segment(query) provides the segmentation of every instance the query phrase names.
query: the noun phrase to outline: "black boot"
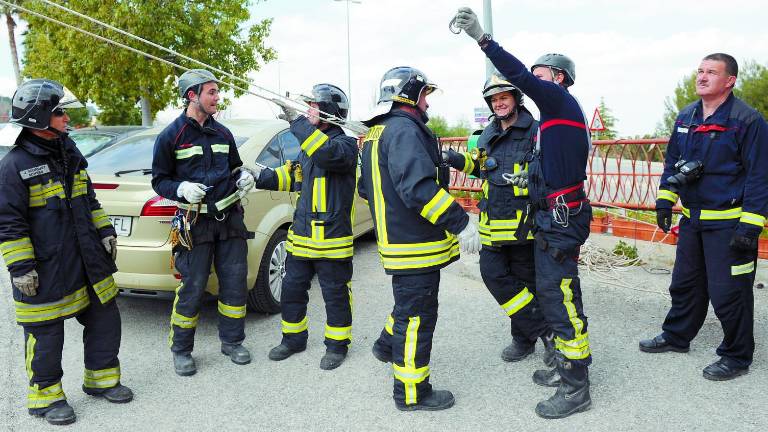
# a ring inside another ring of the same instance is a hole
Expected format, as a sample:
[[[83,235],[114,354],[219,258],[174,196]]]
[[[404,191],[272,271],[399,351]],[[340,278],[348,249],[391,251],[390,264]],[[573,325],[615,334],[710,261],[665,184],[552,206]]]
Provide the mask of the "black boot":
[[[415,404],[408,405],[402,404],[396,402],[397,409],[403,411],[413,411],[418,410],[435,411],[448,409],[454,405],[455,401],[453,394],[449,391],[445,390],[435,390],[430,395],[421,399]]]
[[[175,371],[179,376],[190,376],[194,375],[197,371],[195,362],[190,353],[185,353],[173,352],[173,359]]]
[[[72,407],[65,401],[57,401],[45,410],[33,413],[33,415],[46,418],[45,419],[48,423],[54,425],[66,425],[74,423],[76,420],[76,416]]]
[[[82,388],[85,393],[92,396],[103,397],[108,401],[112,403],[127,403],[133,401],[133,393],[131,389],[118,383],[116,386],[109,388],[103,389],[91,388],[83,386]]]
[[[515,362],[520,361],[524,359],[529,355],[533,353],[535,349],[535,344],[526,345],[517,341],[513,339],[512,343],[508,346],[502,351],[501,356],[502,360],[509,362]]]
[[[535,410],[538,415],[543,418],[552,419],[564,418],[575,413],[587,410],[591,404],[591,399],[589,391],[588,367],[576,365],[568,360],[558,359],[558,371],[561,378],[561,382],[555,394],[547,400],[538,403]]]
[[[533,382],[538,385],[548,387],[559,387],[561,382],[560,376],[558,372],[557,367],[551,368],[553,369],[536,370],[532,377]]]
[[[378,341],[372,346],[372,352],[375,358],[380,361],[384,363],[391,363],[392,359],[391,346],[388,351],[381,347]]]
[[[346,353],[340,352],[329,351],[327,350],[325,354],[322,358],[320,364],[320,369],[325,370],[331,370],[336,368],[340,366],[344,361],[346,357]]]
[[[301,352],[305,350],[305,347],[299,350],[295,350],[285,344],[281,343],[281,344],[271,349],[268,356],[270,360],[277,361],[281,361],[286,359],[296,353]]]
[[[543,359],[542,357],[544,363],[547,367],[554,368],[556,367],[555,351],[554,336],[550,331],[548,333],[540,337],[544,348]]]
[[[245,365],[251,363],[251,356],[249,351],[244,347],[240,344],[236,344],[222,343],[221,347],[221,351],[223,355],[229,356],[232,362],[239,365]]]

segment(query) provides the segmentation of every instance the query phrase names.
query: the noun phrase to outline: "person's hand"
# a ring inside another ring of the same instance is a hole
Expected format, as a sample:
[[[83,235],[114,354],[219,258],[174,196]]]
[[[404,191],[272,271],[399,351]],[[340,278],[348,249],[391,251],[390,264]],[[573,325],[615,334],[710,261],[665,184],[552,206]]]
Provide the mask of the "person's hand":
[[[758,246],[758,238],[763,228],[749,224],[743,223],[738,223],[734,231],[729,246],[736,250],[744,252],[753,252],[757,250]]]
[[[239,190],[246,192],[250,191],[255,185],[255,179],[253,174],[248,170],[242,169],[239,176],[238,180],[236,181],[236,185]]]
[[[21,276],[12,278],[12,282],[14,286],[26,296],[31,297],[36,296],[39,282],[37,273],[34,269],[29,272]]]
[[[188,203],[193,204],[199,203],[206,195],[206,186],[199,183],[195,183],[184,181],[179,186],[177,190],[177,196],[182,197],[186,199]]]
[[[658,227],[665,233],[669,232],[672,224],[672,208],[660,208],[656,210],[656,218]]]
[[[464,30],[466,34],[479,42],[485,33],[479,22],[477,15],[468,7],[461,7],[458,11],[454,19],[455,25],[458,28]]]
[[[475,254],[479,252],[481,247],[481,242],[476,225],[471,220],[464,229],[458,234],[458,238],[461,250],[463,252],[471,254]]]
[[[116,244],[117,246],[117,241],[115,236],[109,236],[102,239],[101,241],[106,250],[108,254],[110,254],[113,261],[116,261],[117,251]]]
[[[276,98],[272,98],[272,102],[279,106],[282,109],[283,113],[279,115],[278,114],[278,118],[286,121],[291,122],[299,117],[297,110],[290,106],[285,102]]]
[[[527,188],[528,184],[528,170],[522,170],[513,174],[507,173],[502,174],[502,176],[507,183],[512,185],[523,189]]]

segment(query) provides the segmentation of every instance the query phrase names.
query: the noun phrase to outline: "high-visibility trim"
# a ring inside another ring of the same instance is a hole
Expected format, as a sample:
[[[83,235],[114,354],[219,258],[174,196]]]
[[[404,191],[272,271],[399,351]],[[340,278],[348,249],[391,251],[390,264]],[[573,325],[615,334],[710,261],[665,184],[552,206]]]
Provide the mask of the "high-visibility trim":
[[[313,184],[312,203],[312,212],[327,212],[327,201],[326,186],[327,182],[325,177],[316,177]]]
[[[501,305],[501,307],[508,316],[512,316],[523,308],[531,302],[534,298],[533,293],[532,295],[526,286],[523,290],[507,302]]]
[[[112,276],[111,275],[96,284],[95,283],[93,287],[102,304],[105,304],[111,300],[116,297],[119,291],[117,286]]]
[[[28,388],[28,398],[27,409],[33,409],[46,408],[56,402],[66,400],[66,397],[63,391],[61,382],[59,382],[43,389],[39,389],[39,385],[37,384]]]
[[[759,214],[748,212],[742,212],[740,219],[740,222],[746,223],[758,226],[762,228],[765,225],[766,219],[765,217]]]
[[[7,241],[0,243],[0,252],[2,255],[6,266],[10,266],[10,265],[23,260],[34,260],[35,258],[33,245],[29,237],[24,237],[19,239]]]
[[[187,329],[196,328],[199,318],[199,313],[192,317],[187,317],[177,312],[174,307],[171,317],[171,324],[179,327]]]
[[[26,345],[25,359],[25,363],[28,379],[33,380],[34,372],[32,368],[32,363],[34,359],[35,347],[37,341],[33,334],[29,333],[27,338]]]
[[[175,291],[174,301],[172,305],[172,309],[171,322],[168,339],[168,347],[172,347],[173,343],[174,331],[173,318],[173,314],[176,309],[179,299],[179,293],[183,286],[183,282],[184,281],[180,282]]]
[[[87,307],[90,303],[87,291],[87,287],[82,287],[73,293],[64,297],[57,301],[39,304],[30,304],[17,301],[14,301],[17,323],[23,323],[43,322],[72,316],[76,314]]]
[[[352,326],[342,327],[336,327],[330,326],[326,324],[325,329],[325,338],[339,341],[350,340],[352,339]]]
[[[288,322],[281,319],[282,333],[293,334],[305,332],[308,330],[308,318],[306,315],[300,322],[294,323]]]
[[[210,146],[213,153],[219,153],[228,154],[229,152],[230,146],[227,144],[214,144]]]
[[[479,222],[478,229],[482,245],[493,246],[496,244],[507,242],[518,241],[516,234],[523,217],[523,210],[517,210],[517,219],[499,219],[489,220],[488,212],[481,212]],[[529,230],[526,240],[533,240],[533,234]]]
[[[399,371],[394,362],[393,363],[394,378],[399,379],[403,382],[405,391],[405,404],[413,404],[417,403],[417,397],[416,384],[424,379],[419,380],[420,376],[415,364],[415,358],[417,350],[418,338],[418,331],[420,324],[420,317],[417,316],[413,317],[409,317],[409,322],[406,331],[404,347],[404,367]],[[427,366],[426,372],[430,371]]]
[[[431,200],[425,205],[420,213],[421,216],[428,220],[431,224],[436,224],[439,217],[443,215],[455,200],[449,193],[440,187]]]
[[[346,283],[346,284],[348,292],[348,295],[350,307],[350,315],[354,317],[354,306],[352,288],[352,282],[351,280]]]
[[[424,381],[430,374],[430,367],[426,366],[419,368],[412,368],[400,366],[393,363],[393,373],[395,378],[404,383],[417,384]],[[417,402],[409,402],[413,404]]]
[[[198,155],[203,156],[203,148],[200,146],[193,146],[188,148],[177,150],[175,150],[175,159],[186,159]]]
[[[84,382],[83,386],[87,388],[104,389],[115,387],[119,384],[121,376],[120,366],[117,367],[99,370],[90,370],[86,368],[84,371]]]
[[[287,250],[294,255],[309,258],[347,258],[353,256],[353,236],[348,236],[330,239],[305,237],[295,234],[292,229],[289,229]]]
[[[29,207],[44,207],[49,199],[53,197],[57,197],[60,199],[65,199],[66,197],[62,184],[58,181],[53,181],[51,178],[46,184],[35,184],[29,186]]]
[[[446,233],[446,238],[440,241],[408,244],[385,244],[379,242],[378,247],[383,266],[387,269],[395,270],[406,269],[427,268],[443,264],[451,261],[461,255],[457,238],[453,235]]]
[[[517,186],[513,186],[513,192],[515,196],[520,197],[528,197],[529,193],[527,188],[521,188]],[[516,163],[513,166],[513,174],[517,174],[528,169],[528,162],[522,164]]]
[[[235,192],[215,203],[215,206],[218,211],[222,211],[226,209],[232,205],[240,199],[238,192]]]
[[[310,157],[324,144],[328,141],[329,137],[318,129],[316,129],[301,145],[301,149]]]
[[[365,142],[371,141],[371,163],[373,188],[374,216],[376,220],[375,226],[379,243],[388,244],[388,236],[386,228],[386,209],[382,186],[382,179],[379,164],[379,139],[383,132],[386,126],[382,125],[378,125],[369,129],[364,139]]]
[[[278,182],[277,191],[291,191],[291,183],[292,179],[291,176],[290,167],[284,165],[279,167],[274,170],[277,177]]]
[[[755,271],[755,262],[751,260],[751,262],[744,264],[731,266],[731,275],[734,276],[751,273]]]
[[[101,208],[91,211],[92,217],[92,221],[96,228],[99,229],[111,226],[111,223],[109,218],[105,211]]]
[[[700,210],[699,220],[722,220],[739,219],[742,215],[742,208],[740,207],[730,209],[722,210],[708,210],[704,209]],[[682,212],[685,217],[690,218],[690,211],[687,207],[682,207]]]
[[[465,173],[470,174],[474,171],[475,165],[470,153],[469,152],[465,152],[463,153],[464,161],[464,165],[461,171]]]
[[[542,132],[548,128],[554,126],[560,125],[574,127],[582,129],[586,129],[587,127],[585,123],[583,122],[574,121],[566,119],[553,119],[545,122],[541,124],[539,130]]]
[[[389,335],[393,335],[393,327],[395,322],[392,314],[388,314],[387,320],[385,324],[385,330]]]
[[[563,304],[567,312],[570,321],[574,329],[574,339],[570,340],[565,340],[558,337],[555,338],[556,348],[568,358],[574,360],[583,359],[589,356],[591,352],[587,333],[582,334],[584,327],[584,323],[578,316],[575,305],[573,303],[573,292],[570,286],[572,282],[572,278],[563,278],[560,285],[561,290],[563,293]]]
[[[679,199],[679,195],[669,190],[665,189],[659,189],[657,195],[657,199],[662,199],[667,200],[673,203],[673,204],[677,203],[678,199]]]
[[[218,311],[220,314],[230,318],[236,319],[240,319],[245,318],[246,314],[246,305],[236,306],[228,305],[219,300],[218,303]]]
[[[79,173],[75,174],[72,189],[71,198],[73,198],[87,194],[87,188],[88,176],[86,170],[80,170]]]

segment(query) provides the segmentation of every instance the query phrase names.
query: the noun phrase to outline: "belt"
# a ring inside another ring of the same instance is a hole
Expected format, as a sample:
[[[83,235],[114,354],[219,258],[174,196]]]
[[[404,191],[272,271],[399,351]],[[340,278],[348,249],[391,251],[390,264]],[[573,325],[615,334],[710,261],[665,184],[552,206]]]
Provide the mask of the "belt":
[[[558,205],[564,205],[570,208],[576,208],[588,201],[583,187],[583,183],[580,183],[573,186],[568,187],[551,193],[544,198],[542,208],[545,208],[550,211]]]

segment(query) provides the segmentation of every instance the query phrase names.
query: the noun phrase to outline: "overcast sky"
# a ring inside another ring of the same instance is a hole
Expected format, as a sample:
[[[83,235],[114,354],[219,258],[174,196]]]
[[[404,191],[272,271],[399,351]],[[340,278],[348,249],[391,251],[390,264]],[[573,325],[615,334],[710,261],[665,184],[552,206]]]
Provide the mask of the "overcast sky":
[[[618,121],[616,127],[622,136],[651,133],[663,114],[665,97],[669,96],[682,77],[696,68],[704,55],[714,52],[724,52],[734,55],[740,63],[749,59],[768,65],[768,34],[764,2],[741,0],[722,1],[688,0],[591,0],[555,1],[493,0],[494,38],[526,64],[531,64],[541,53],[554,52],[566,54],[577,63],[576,84],[571,88],[590,117],[602,96]],[[484,106],[481,94],[485,73],[484,56],[475,43],[464,34],[454,35],[448,31],[448,23],[459,6],[470,6],[482,17],[482,0],[361,0],[360,4],[350,3],[353,117],[359,118],[374,105],[376,89],[383,73],[391,67],[405,65],[417,67],[442,88],[443,93],[430,99],[430,115],[443,115],[451,122],[462,120],[472,121],[474,107]],[[251,6],[253,20],[274,17],[268,44],[278,50],[278,59],[252,75],[259,85],[275,91],[307,92],[315,82],[330,82],[347,90],[347,27],[345,2],[330,0],[270,0]],[[235,101],[227,115],[233,117],[261,117],[274,115],[277,111],[271,104],[253,96],[246,96]],[[0,95],[11,95],[15,86],[10,60],[0,63]],[[10,59],[5,19],[0,34],[0,57]],[[168,121],[178,113],[170,108],[158,116],[159,121]]]

